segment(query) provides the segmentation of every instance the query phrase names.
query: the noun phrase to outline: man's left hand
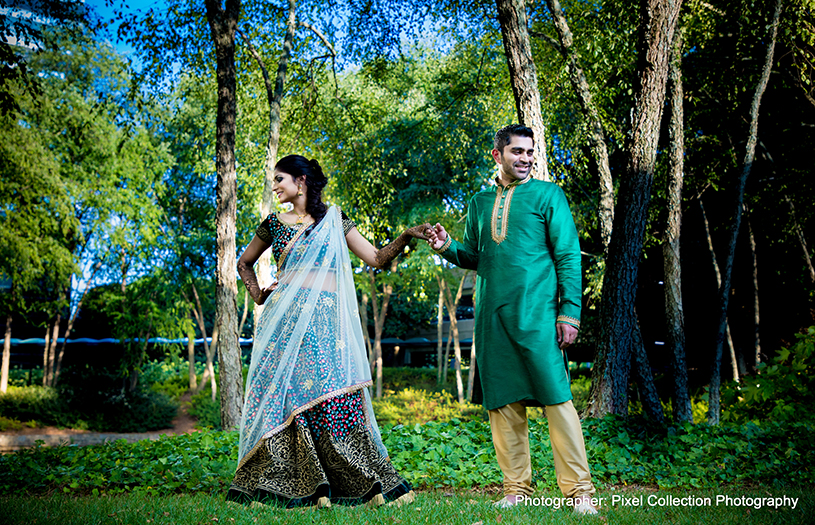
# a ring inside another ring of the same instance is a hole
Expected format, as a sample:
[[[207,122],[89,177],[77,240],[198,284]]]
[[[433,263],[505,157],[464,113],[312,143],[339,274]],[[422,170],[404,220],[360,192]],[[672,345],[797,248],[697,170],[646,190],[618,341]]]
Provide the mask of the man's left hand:
[[[564,349],[574,343],[578,333],[578,329],[571,325],[566,323],[556,323],[557,331],[557,338],[560,349]]]

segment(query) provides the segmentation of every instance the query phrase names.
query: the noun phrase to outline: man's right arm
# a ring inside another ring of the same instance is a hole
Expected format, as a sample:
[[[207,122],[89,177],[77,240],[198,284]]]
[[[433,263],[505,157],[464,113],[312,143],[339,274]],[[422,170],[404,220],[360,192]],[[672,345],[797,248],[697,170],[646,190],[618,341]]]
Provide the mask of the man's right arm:
[[[437,223],[430,233],[428,241],[431,247],[440,255],[452,263],[462,268],[466,269],[477,270],[478,263],[477,236],[476,223],[473,211],[475,206],[471,203],[468,213],[463,242],[459,242],[453,239],[440,224]]]

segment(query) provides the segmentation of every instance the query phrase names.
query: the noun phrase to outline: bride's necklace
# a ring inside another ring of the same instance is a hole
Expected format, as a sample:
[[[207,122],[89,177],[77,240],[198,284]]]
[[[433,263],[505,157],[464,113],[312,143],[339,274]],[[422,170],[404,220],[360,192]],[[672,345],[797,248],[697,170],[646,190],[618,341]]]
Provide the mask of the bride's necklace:
[[[303,220],[307,215],[308,217],[308,212],[305,213],[301,215],[296,213],[298,218],[295,224],[303,224]]]

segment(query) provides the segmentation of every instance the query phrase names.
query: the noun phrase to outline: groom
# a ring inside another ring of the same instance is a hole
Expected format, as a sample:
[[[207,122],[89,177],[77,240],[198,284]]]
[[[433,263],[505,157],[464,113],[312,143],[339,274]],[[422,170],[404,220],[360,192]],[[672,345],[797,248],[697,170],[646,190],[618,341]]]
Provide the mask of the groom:
[[[533,494],[526,406],[546,406],[558,486],[566,498],[571,498],[578,514],[597,514],[591,496],[595,491],[591,480],[580,422],[572,401],[568,363],[564,350],[575,341],[580,325],[581,291],[581,264],[578,237],[568,203],[561,189],[555,184],[534,179],[530,175],[534,162],[534,137],[531,129],[513,123],[495,134],[492,155],[499,169],[495,184],[475,195],[470,202],[462,242],[454,241],[440,224],[428,230],[428,242],[442,257],[462,268],[477,270],[475,342],[480,351],[477,358],[485,405],[488,410],[497,459],[504,475],[504,498],[495,504],[502,507],[513,507]]]

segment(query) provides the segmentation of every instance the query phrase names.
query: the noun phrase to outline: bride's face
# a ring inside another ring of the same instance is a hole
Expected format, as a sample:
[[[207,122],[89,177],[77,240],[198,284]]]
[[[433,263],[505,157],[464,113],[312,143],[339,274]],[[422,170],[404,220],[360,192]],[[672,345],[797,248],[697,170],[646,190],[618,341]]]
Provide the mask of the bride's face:
[[[305,196],[305,191],[306,189],[300,181],[300,188],[298,188],[298,181],[295,181],[291,174],[280,171],[275,171],[273,190],[277,196],[280,203],[284,203],[293,202],[297,197],[302,187],[302,192]]]

